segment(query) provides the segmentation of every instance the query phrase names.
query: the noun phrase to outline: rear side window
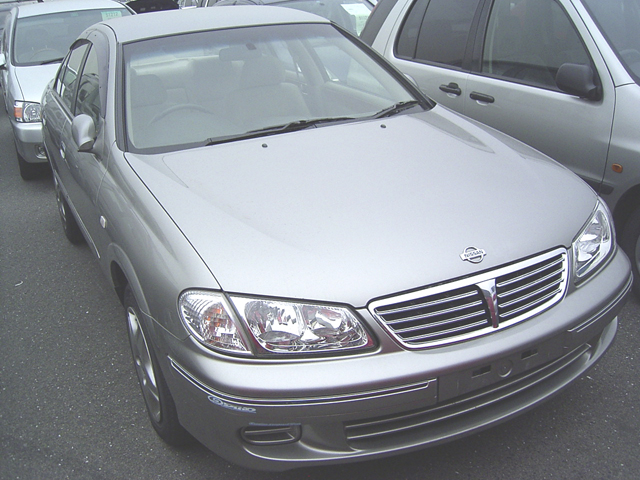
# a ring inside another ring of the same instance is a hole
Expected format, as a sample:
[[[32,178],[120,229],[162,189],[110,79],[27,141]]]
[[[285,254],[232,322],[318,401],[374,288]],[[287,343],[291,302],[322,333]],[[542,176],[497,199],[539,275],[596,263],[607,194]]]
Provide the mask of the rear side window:
[[[396,48],[396,55],[401,58],[436,63],[461,68],[472,24],[481,0],[417,0],[413,5],[400,31]]]

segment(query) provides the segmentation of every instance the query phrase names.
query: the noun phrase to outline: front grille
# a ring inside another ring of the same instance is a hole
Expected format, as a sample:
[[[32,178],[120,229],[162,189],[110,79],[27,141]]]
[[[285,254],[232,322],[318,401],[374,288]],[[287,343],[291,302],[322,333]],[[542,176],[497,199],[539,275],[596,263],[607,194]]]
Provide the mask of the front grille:
[[[558,249],[520,262],[472,277],[373,302],[368,308],[394,338],[409,348],[420,348],[445,344],[484,335],[529,318],[549,308],[562,299],[566,290],[568,271],[567,253],[565,249]]]

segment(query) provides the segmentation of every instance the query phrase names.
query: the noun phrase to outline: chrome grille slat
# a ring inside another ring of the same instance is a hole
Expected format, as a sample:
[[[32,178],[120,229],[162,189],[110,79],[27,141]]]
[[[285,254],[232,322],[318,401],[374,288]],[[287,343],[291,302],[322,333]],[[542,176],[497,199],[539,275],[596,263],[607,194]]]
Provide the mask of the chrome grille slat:
[[[549,264],[547,264],[538,269],[508,280],[503,281],[497,284],[498,287],[501,288],[510,284],[512,284],[521,280],[524,278],[530,277],[540,272],[562,263],[562,259],[559,259]]]
[[[457,300],[461,300],[469,297],[475,295],[475,292],[467,292],[469,293],[462,294],[455,297],[445,298],[425,303],[412,305],[410,306],[392,309],[385,309],[383,314],[388,315],[413,310],[421,308],[426,308],[437,305]]]
[[[555,287],[561,283],[561,279],[556,281],[549,284],[546,284],[542,287],[532,292],[522,296],[510,301],[500,303],[501,308],[508,308],[513,305],[520,303],[538,295],[545,291],[547,291],[551,288]]]
[[[523,306],[508,313],[502,314],[500,316],[505,319],[516,314],[541,304],[558,293],[557,289],[556,291],[550,292],[549,294],[535,302],[531,302],[531,303]]]
[[[372,302],[369,307],[371,312],[391,335],[408,348],[421,348],[432,347],[465,340],[488,334],[532,317],[551,307],[565,295],[568,276],[568,257],[566,249],[560,248],[547,253],[471,277],[452,281],[448,283]],[[491,301],[492,295],[491,285],[495,285],[495,299]]]
[[[403,338],[407,341],[411,340],[413,341],[418,340],[422,340],[431,339],[448,335],[449,334],[458,333],[486,325],[486,320],[481,322],[477,322],[473,324],[468,324],[464,326],[445,330],[439,331],[432,334],[426,334]]]
[[[538,279],[520,287],[498,294],[498,298],[505,298],[513,295],[539,284],[558,276],[559,272],[555,271],[542,278]],[[500,287],[498,284],[497,286],[499,289]]]
[[[400,319],[394,320],[389,320],[388,323],[390,325],[394,325],[403,322],[408,322],[413,321],[418,319],[422,319],[431,318],[471,308],[482,305],[482,300],[478,300],[472,303],[463,305],[458,308],[450,308],[429,313],[422,314]]]
[[[437,322],[433,322],[426,325],[423,324],[416,326],[394,329],[399,334],[416,330],[435,327],[439,327],[456,323],[458,323],[461,321],[467,320],[483,315],[484,319],[484,310],[480,311],[477,311],[466,315],[460,316],[450,319]]]

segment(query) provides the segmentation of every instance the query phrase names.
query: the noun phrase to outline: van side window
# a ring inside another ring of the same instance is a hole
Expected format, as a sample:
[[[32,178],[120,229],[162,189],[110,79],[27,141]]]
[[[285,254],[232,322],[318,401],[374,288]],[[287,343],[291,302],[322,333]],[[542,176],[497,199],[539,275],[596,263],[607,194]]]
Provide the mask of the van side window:
[[[590,58],[586,50],[566,13],[555,0],[496,0],[492,9],[486,35],[482,67],[483,73],[535,86],[557,90],[555,76],[559,67],[564,63],[591,64]]]
[[[472,23],[481,0],[417,0],[413,5],[400,31],[396,48],[397,57],[413,60],[438,63],[454,67],[461,68]]]

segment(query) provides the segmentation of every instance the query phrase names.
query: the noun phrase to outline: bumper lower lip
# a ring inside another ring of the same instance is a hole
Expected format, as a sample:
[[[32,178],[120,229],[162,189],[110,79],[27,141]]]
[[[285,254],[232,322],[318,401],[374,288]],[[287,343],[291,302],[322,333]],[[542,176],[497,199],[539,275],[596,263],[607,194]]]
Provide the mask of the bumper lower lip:
[[[14,121],[11,122],[15,140],[16,148],[19,154],[29,163],[39,163],[46,162],[47,158],[44,153],[42,127],[42,123],[38,122],[28,123],[22,123]]]
[[[283,470],[322,464],[343,463],[404,453],[452,440],[484,429],[522,413],[556,394],[590,369],[602,356],[613,342],[617,329],[617,316],[629,292],[631,284],[627,260],[622,253],[602,275],[567,298],[551,311],[514,328],[499,332],[500,342],[487,338],[474,340],[473,345],[445,347],[428,352],[404,351],[389,355],[379,354],[337,361],[335,366],[342,367],[328,375],[321,365],[306,363],[305,370],[274,362],[272,368],[241,361],[241,366],[230,373],[234,385],[250,385],[243,392],[215,382],[226,367],[220,366],[217,374],[209,368],[211,359],[191,361],[188,357],[169,357],[167,376],[183,424],[196,438],[223,458],[246,467],[264,470]],[[395,377],[400,381],[380,388],[363,388],[363,368],[369,365],[382,379]],[[317,387],[305,394],[289,391],[277,382],[277,378],[288,378],[290,386],[302,382],[301,371],[318,377],[306,382]],[[585,298],[592,297],[608,283],[617,285],[601,295],[597,306],[585,307]],[[463,362],[451,367],[451,359],[461,355],[468,355]],[[510,348],[491,355],[491,347],[503,348],[508,343]],[[408,373],[412,369],[422,368],[422,376]],[[332,382],[353,387],[336,389]],[[554,331],[549,327],[565,322]],[[237,378],[244,370],[246,378]],[[524,340],[531,335],[538,340]],[[404,363],[407,371],[399,371]]]

